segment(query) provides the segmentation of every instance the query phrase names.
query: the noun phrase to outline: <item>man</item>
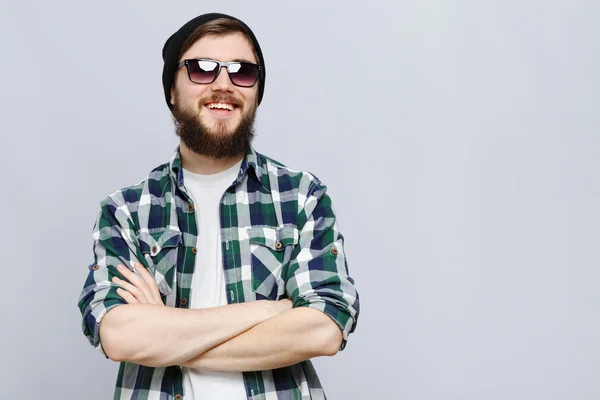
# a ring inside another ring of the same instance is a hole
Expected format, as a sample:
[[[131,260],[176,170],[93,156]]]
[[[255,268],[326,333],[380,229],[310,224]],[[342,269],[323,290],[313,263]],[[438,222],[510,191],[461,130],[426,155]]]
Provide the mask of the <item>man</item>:
[[[154,169],[142,183],[115,192],[101,203],[101,211],[94,227],[94,260],[79,301],[85,336],[107,357],[120,363],[115,399],[325,399],[325,395],[309,358],[334,354],[344,347],[348,335],[354,330],[359,310],[358,296],[346,265],[342,240],[325,186],[312,174],[292,170],[256,152],[251,145],[255,113],[265,88],[265,63],[256,36],[241,20],[222,14],[204,14],[188,22],[168,39],[163,49],[163,82],[166,102],[172,111],[180,144],[170,162]]]

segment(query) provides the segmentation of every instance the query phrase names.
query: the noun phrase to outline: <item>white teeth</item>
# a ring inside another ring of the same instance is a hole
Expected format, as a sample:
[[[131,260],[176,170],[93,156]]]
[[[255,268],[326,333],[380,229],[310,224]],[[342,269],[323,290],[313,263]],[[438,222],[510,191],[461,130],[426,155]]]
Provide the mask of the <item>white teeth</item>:
[[[233,105],[229,104],[221,103],[211,103],[207,106],[211,109],[215,109],[216,108],[221,109],[225,109],[231,111],[233,111]]]

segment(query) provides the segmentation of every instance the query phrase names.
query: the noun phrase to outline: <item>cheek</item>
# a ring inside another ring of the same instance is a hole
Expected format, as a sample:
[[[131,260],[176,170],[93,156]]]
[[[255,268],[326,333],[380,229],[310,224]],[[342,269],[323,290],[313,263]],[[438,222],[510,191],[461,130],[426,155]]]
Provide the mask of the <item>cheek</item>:
[[[258,97],[257,90],[253,88],[241,88],[240,92],[246,103],[251,106],[255,105]]]
[[[186,73],[184,75],[182,70],[176,77],[175,86],[177,95],[176,100],[182,106],[197,108],[199,99],[201,98],[205,89],[202,85],[197,85],[190,83]]]
[[[199,104],[202,97],[202,94],[200,90],[194,90],[197,88],[190,88],[188,87],[178,91],[177,102],[179,102],[179,105],[186,108],[194,110],[198,110],[200,106]]]

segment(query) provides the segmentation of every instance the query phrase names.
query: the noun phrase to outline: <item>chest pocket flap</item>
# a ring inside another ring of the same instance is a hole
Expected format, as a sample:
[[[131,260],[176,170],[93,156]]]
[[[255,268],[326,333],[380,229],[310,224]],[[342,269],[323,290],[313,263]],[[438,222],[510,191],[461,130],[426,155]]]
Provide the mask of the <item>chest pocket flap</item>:
[[[299,240],[299,233],[297,228],[290,226],[288,227],[275,228],[273,227],[256,227],[248,228],[248,234],[250,243],[266,246],[276,251],[283,251],[286,246],[295,246]]]
[[[290,261],[294,247],[299,242],[299,233],[296,227],[291,226],[282,228],[268,227],[254,227],[248,228],[248,234],[250,246],[252,281],[252,287],[254,292],[267,299],[276,300],[282,297],[285,292],[285,283],[282,277],[285,277],[285,271]]]

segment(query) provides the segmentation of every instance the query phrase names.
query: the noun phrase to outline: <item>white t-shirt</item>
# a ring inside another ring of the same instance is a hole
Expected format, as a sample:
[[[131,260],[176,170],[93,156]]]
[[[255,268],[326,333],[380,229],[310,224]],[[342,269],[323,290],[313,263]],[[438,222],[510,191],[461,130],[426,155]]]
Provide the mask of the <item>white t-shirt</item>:
[[[227,189],[237,177],[241,163],[240,161],[229,169],[213,175],[199,175],[183,169],[185,187],[194,203],[196,220],[198,228],[197,250],[190,298],[190,308],[208,308],[220,306],[227,304],[221,246],[220,225],[220,200]],[[212,400],[241,400],[247,398],[242,373],[238,372],[213,372],[184,368],[183,382],[184,386],[185,399]]]

